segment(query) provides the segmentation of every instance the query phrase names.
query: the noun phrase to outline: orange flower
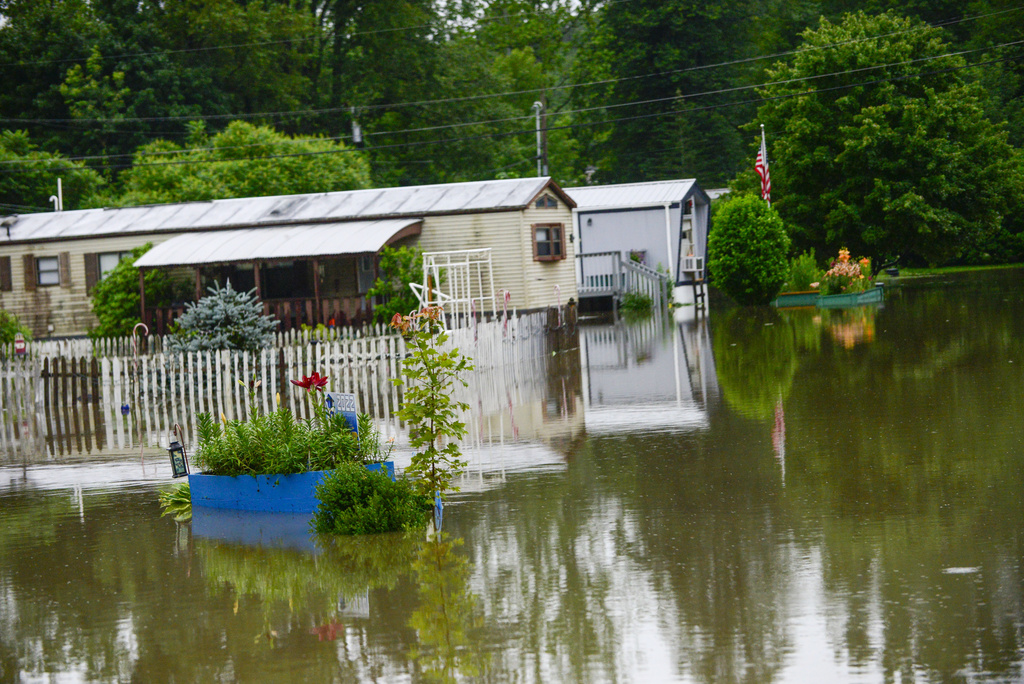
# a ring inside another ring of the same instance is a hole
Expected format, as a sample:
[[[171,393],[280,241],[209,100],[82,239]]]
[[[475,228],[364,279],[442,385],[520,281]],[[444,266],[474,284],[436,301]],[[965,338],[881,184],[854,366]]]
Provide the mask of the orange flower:
[[[844,263],[848,262],[850,258],[850,254],[847,248],[843,248],[839,250],[839,260]]]

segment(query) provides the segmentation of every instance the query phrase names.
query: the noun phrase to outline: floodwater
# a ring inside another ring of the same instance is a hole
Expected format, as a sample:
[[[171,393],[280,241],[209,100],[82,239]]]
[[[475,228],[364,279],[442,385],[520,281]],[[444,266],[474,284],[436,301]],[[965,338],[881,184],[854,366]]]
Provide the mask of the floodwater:
[[[425,544],[421,536],[344,539],[316,545],[297,522],[197,513],[191,524],[160,517],[156,491],[170,481],[166,457],[151,449],[142,464],[138,452],[9,458],[0,468],[0,682],[380,681],[609,682],[999,682],[1024,680],[1024,271],[1010,270],[906,282],[890,290],[883,305],[849,310],[713,311],[708,320],[581,325],[577,343],[554,348],[534,376],[494,399],[492,381],[479,384],[480,406],[502,406],[474,416],[466,454],[470,468],[445,512],[446,543]]]

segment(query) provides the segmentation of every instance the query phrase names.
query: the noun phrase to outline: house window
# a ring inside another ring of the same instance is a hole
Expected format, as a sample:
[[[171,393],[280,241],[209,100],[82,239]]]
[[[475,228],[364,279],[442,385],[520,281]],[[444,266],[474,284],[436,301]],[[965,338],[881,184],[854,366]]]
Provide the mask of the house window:
[[[558,203],[556,199],[549,195],[546,194],[541,197],[537,199],[535,204],[536,208],[558,208]]]
[[[120,252],[100,253],[98,256],[98,263],[101,280],[105,278],[118,264],[121,260],[131,257],[131,252],[125,251]]]
[[[533,229],[534,259],[540,261],[550,261],[565,259],[564,236],[564,224],[534,224]]]
[[[40,286],[60,285],[60,269],[58,257],[54,256],[52,257],[38,257],[36,260],[36,283]]]

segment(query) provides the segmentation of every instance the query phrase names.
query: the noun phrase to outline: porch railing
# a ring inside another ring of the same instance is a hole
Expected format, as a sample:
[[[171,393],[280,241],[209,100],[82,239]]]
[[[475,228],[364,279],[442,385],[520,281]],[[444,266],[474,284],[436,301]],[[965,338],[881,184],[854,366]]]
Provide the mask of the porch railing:
[[[621,252],[612,251],[577,255],[581,277],[578,286],[579,297],[611,296],[617,299],[628,292],[647,295],[658,305],[662,305],[669,276],[632,260],[623,258]]]
[[[313,326],[319,324],[339,326],[360,325],[369,321],[372,316],[372,307],[365,297],[343,297],[341,298],[321,298],[318,307],[315,298],[298,298],[263,300],[264,313],[280,321],[279,331],[286,332],[293,329],[299,329],[302,325]],[[147,307],[145,321],[152,334],[162,335],[167,333],[174,321],[185,312],[185,305],[174,305],[167,307]]]

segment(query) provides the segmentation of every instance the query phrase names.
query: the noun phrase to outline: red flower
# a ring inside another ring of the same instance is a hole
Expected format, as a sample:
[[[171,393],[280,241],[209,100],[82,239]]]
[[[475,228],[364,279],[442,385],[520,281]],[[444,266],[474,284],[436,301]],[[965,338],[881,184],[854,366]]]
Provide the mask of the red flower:
[[[315,370],[311,375],[305,376],[300,380],[291,380],[291,383],[309,391],[316,390],[323,391],[328,381],[328,377],[319,375]]]

